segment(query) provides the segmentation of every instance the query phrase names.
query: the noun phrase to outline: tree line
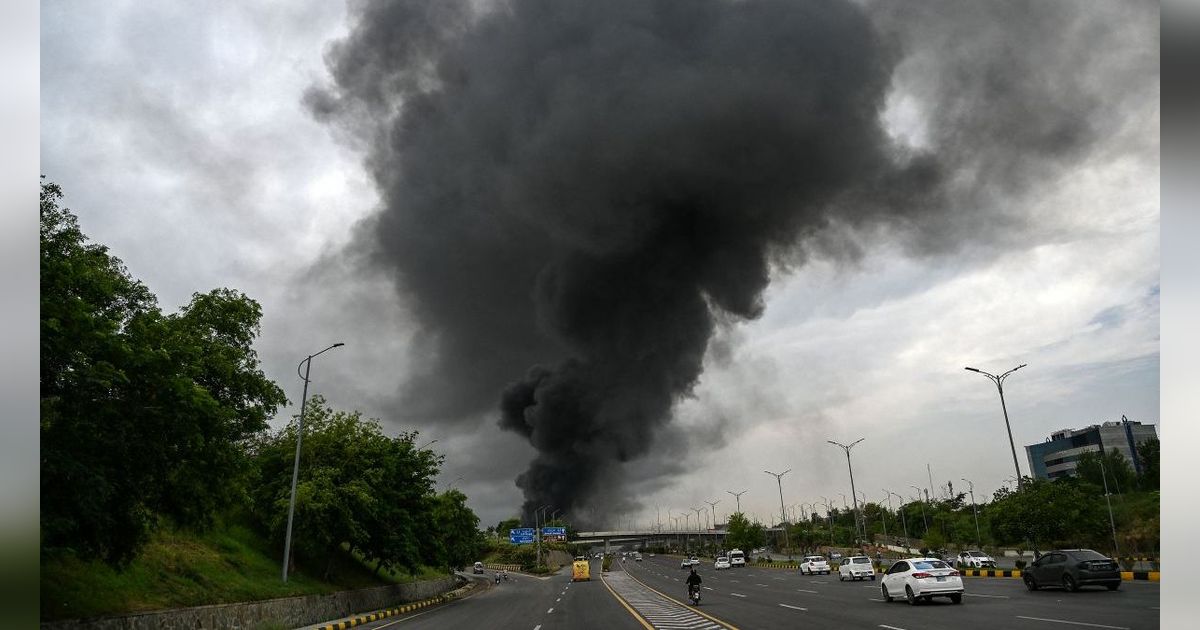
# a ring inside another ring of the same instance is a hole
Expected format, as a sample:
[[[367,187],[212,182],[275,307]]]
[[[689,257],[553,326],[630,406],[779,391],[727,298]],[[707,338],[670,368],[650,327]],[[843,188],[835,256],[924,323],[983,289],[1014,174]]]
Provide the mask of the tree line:
[[[281,388],[264,374],[253,344],[260,332],[261,306],[247,295],[225,287],[197,294],[176,313],[163,313],[154,294],[102,245],[89,241],[71,210],[61,206],[62,188],[43,179],[40,197],[40,325],[41,553],[68,553],[121,567],[139,552],[156,529],[166,524],[203,530],[225,514],[242,514],[282,551],[296,439],[295,422],[273,432],[267,422],[287,400]],[[298,557],[327,563],[338,553],[352,552],[381,569],[461,566],[473,560],[482,542],[477,519],[459,490],[437,493],[434,484],[443,458],[415,448],[416,431],[387,436],[378,420],[364,419],[359,412],[336,411],[317,395],[306,406],[293,542]]]

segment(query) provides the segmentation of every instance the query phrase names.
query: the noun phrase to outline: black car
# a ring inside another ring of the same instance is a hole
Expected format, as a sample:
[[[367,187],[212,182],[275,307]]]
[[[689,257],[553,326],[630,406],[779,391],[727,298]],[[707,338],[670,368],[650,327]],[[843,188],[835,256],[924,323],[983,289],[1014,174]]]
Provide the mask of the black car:
[[[1050,586],[1061,587],[1069,591],[1075,591],[1082,586],[1101,585],[1111,590],[1117,590],[1121,583],[1120,568],[1115,561],[1090,549],[1067,549],[1047,552],[1022,571],[1022,577],[1027,588],[1031,591]]]

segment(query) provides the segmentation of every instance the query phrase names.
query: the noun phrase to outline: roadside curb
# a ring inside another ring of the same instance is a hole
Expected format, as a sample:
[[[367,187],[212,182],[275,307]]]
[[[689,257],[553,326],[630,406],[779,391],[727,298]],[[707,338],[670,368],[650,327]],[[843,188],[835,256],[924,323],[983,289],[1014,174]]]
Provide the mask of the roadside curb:
[[[477,590],[485,590],[491,586],[490,581],[475,579],[468,579],[467,583],[451,591],[434,597],[363,615],[359,615],[334,622],[316,626],[314,630],[343,630],[387,618],[412,612],[440,604],[447,604],[470,596]]]
[[[1019,578],[1023,575],[1021,570],[993,570],[965,569],[961,571],[962,575],[970,577],[1015,578]],[[1122,581],[1142,581],[1161,582],[1161,572],[1155,571],[1120,571]]]

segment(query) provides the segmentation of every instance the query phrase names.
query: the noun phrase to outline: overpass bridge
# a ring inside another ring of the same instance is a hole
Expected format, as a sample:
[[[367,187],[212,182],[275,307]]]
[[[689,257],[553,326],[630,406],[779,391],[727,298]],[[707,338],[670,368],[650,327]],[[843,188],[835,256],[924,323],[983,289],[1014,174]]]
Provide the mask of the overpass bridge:
[[[668,529],[651,528],[647,529],[614,530],[606,531],[581,531],[574,534],[573,542],[594,543],[603,543],[605,553],[609,552],[610,543],[638,543],[642,546],[665,543],[686,547],[693,541],[703,543],[723,543],[728,533],[725,529],[690,530],[684,529]],[[764,528],[764,532],[769,534],[781,532],[781,528]]]

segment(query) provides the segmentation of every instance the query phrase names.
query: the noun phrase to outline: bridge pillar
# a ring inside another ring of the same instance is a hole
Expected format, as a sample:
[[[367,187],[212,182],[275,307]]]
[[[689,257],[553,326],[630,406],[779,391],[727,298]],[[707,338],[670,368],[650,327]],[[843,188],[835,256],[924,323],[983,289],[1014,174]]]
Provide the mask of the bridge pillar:
[[[608,555],[610,551],[609,550],[609,539],[605,537],[604,542],[604,551],[605,555]]]

